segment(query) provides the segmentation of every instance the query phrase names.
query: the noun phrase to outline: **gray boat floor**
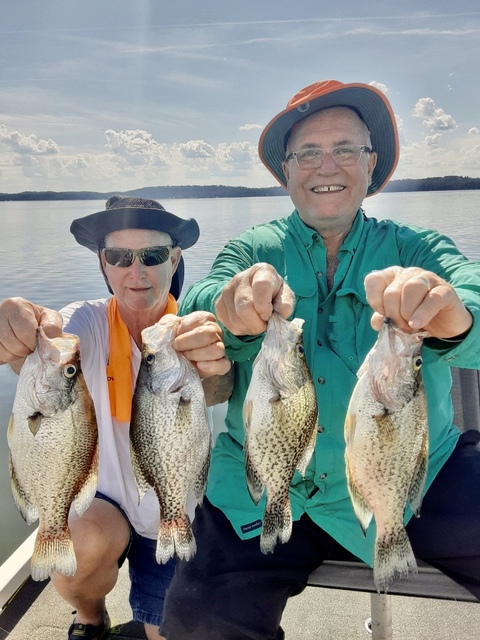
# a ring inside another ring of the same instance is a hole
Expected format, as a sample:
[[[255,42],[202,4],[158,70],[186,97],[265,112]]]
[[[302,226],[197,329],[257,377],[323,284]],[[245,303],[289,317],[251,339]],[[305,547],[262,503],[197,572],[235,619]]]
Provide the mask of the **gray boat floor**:
[[[370,594],[308,587],[302,594],[290,600],[285,611],[282,623],[287,640],[367,640],[372,637],[364,625],[370,610]],[[480,607],[474,603],[462,603],[396,596],[392,600],[393,640],[478,640],[480,636]],[[66,640],[66,631],[72,620],[71,607],[60,599],[50,582],[36,583],[29,579],[0,615],[0,640]],[[131,620],[131,612],[128,602],[128,571],[122,568],[116,587],[107,597],[107,606],[114,625],[110,637],[118,640],[129,639],[144,639],[143,626]]]

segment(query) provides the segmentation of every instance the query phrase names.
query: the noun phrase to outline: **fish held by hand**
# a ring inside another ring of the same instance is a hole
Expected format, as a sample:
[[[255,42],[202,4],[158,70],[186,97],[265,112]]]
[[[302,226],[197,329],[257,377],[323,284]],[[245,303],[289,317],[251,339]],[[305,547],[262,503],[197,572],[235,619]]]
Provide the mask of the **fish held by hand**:
[[[165,563],[175,555],[184,560],[190,560],[196,552],[196,544],[186,507],[188,494],[192,491],[197,502],[202,502],[206,484],[211,452],[211,436],[202,384],[196,369],[184,355],[176,351],[172,345],[180,319],[175,317],[169,322],[158,323],[142,331],[142,358],[133,399],[130,435],[132,462],[140,500],[149,487],[153,487],[159,502],[160,516],[156,552],[157,563]]]
[[[318,417],[316,392],[304,354],[302,328],[305,320],[298,318],[288,322],[275,312],[269,319],[265,336],[259,353],[254,361],[251,379],[244,402],[243,413],[245,436],[244,450],[247,486],[252,500],[258,504],[266,487],[267,498],[260,541],[262,553],[272,553],[278,541],[285,543],[291,538],[292,520],[289,487],[296,469],[304,476],[315,447]]]
[[[81,516],[91,503],[96,492],[98,467],[97,425],[94,406],[81,371],[78,336],[66,333],[50,340],[39,326],[35,351],[27,357],[20,371],[7,437],[10,450],[9,464],[12,491],[15,503],[28,525],[39,519],[39,525],[31,561],[31,575],[34,580],[46,579],[55,571],[67,575],[74,575],[77,567],[75,554],[68,524],[68,513],[73,500],[77,514]]]
[[[373,515],[376,526],[376,536],[374,554],[374,579],[378,592],[386,592],[395,577],[406,578],[410,572],[416,573],[417,565],[404,525],[404,512],[408,502],[415,514],[419,515],[427,471],[428,444],[427,403],[421,372],[422,362],[421,349],[426,332],[404,333],[387,317],[380,329],[377,341],[368,354],[357,375],[358,381],[351,397],[345,423],[345,452],[347,483],[354,510],[361,527],[365,534]]]

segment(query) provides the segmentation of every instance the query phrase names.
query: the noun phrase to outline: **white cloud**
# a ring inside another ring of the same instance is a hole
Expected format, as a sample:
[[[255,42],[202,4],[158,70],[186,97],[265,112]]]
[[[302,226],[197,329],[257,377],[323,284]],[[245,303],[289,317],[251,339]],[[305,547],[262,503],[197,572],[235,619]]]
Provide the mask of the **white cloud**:
[[[227,162],[238,163],[242,163],[246,162],[249,163],[257,157],[257,150],[255,146],[248,142],[235,142],[228,145],[221,145],[222,150],[224,150],[224,158]]]
[[[480,135],[480,129],[476,127],[472,127],[468,132],[468,135]]]
[[[375,81],[371,81],[369,84],[369,85],[374,87],[386,94],[388,92],[388,88],[384,83],[380,83]]]
[[[458,128],[454,118],[450,115],[445,113],[444,109],[437,108],[434,101],[430,98],[426,97],[418,100],[412,113],[413,116],[422,119],[425,126],[432,131],[452,131]]]
[[[442,138],[442,134],[438,133],[433,134],[425,137],[422,144],[427,147],[436,148],[440,147],[440,142]]]
[[[112,129],[107,129],[104,134],[106,138],[107,142],[105,146],[113,153],[125,159],[128,163],[141,164],[166,164],[169,155],[169,151],[167,146],[156,141],[151,134],[144,130],[123,130],[118,132]]]
[[[263,126],[258,124],[252,124],[246,123],[246,124],[239,127],[239,130],[242,131],[248,131],[252,130],[261,129],[263,128]]]
[[[60,153],[59,146],[51,139],[40,139],[33,133],[27,136],[16,131],[9,131],[5,125],[0,125],[0,144],[4,145],[13,152],[22,155],[29,154],[40,155],[51,155]]]
[[[183,156],[187,158],[201,158],[206,159],[215,157],[215,150],[213,146],[207,143],[203,140],[193,140],[186,143],[182,143],[178,145],[178,149]]]

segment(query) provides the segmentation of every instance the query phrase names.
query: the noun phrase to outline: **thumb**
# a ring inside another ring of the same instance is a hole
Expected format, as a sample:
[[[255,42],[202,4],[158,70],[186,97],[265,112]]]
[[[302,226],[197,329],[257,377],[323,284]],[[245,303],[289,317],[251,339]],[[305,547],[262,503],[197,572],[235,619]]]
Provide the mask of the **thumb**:
[[[38,323],[44,330],[46,335],[50,338],[55,338],[60,336],[63,331],[63,317],[56,311],[40,307],[37,307],[36,314]]]
[[[278,314],[284,318],[288,318],[293,312],[295,307],[296,302],[295,295],[291,288],[282,280],[282,284],[279,290],[275,296],[273,302],[273,308]]]

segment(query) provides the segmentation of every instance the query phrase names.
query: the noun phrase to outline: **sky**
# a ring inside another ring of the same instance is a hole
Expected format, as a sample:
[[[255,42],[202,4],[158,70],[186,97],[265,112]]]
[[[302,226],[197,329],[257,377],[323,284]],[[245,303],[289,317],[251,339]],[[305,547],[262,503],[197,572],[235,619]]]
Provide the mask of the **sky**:
[[[477,1],[343,0],[328,3],[317,0],[81,0],[0,0],[0,192],[45,191],[124,191],[147,186],[214,184],[266,187],[278,184],[258,158],[257,145],[262,129],[300,89],[316,81],[330,79],[371,84],[385,92],[396,115],[401,145],[400,161],[393,179],[455,175],[480,177],[480,12]]]

